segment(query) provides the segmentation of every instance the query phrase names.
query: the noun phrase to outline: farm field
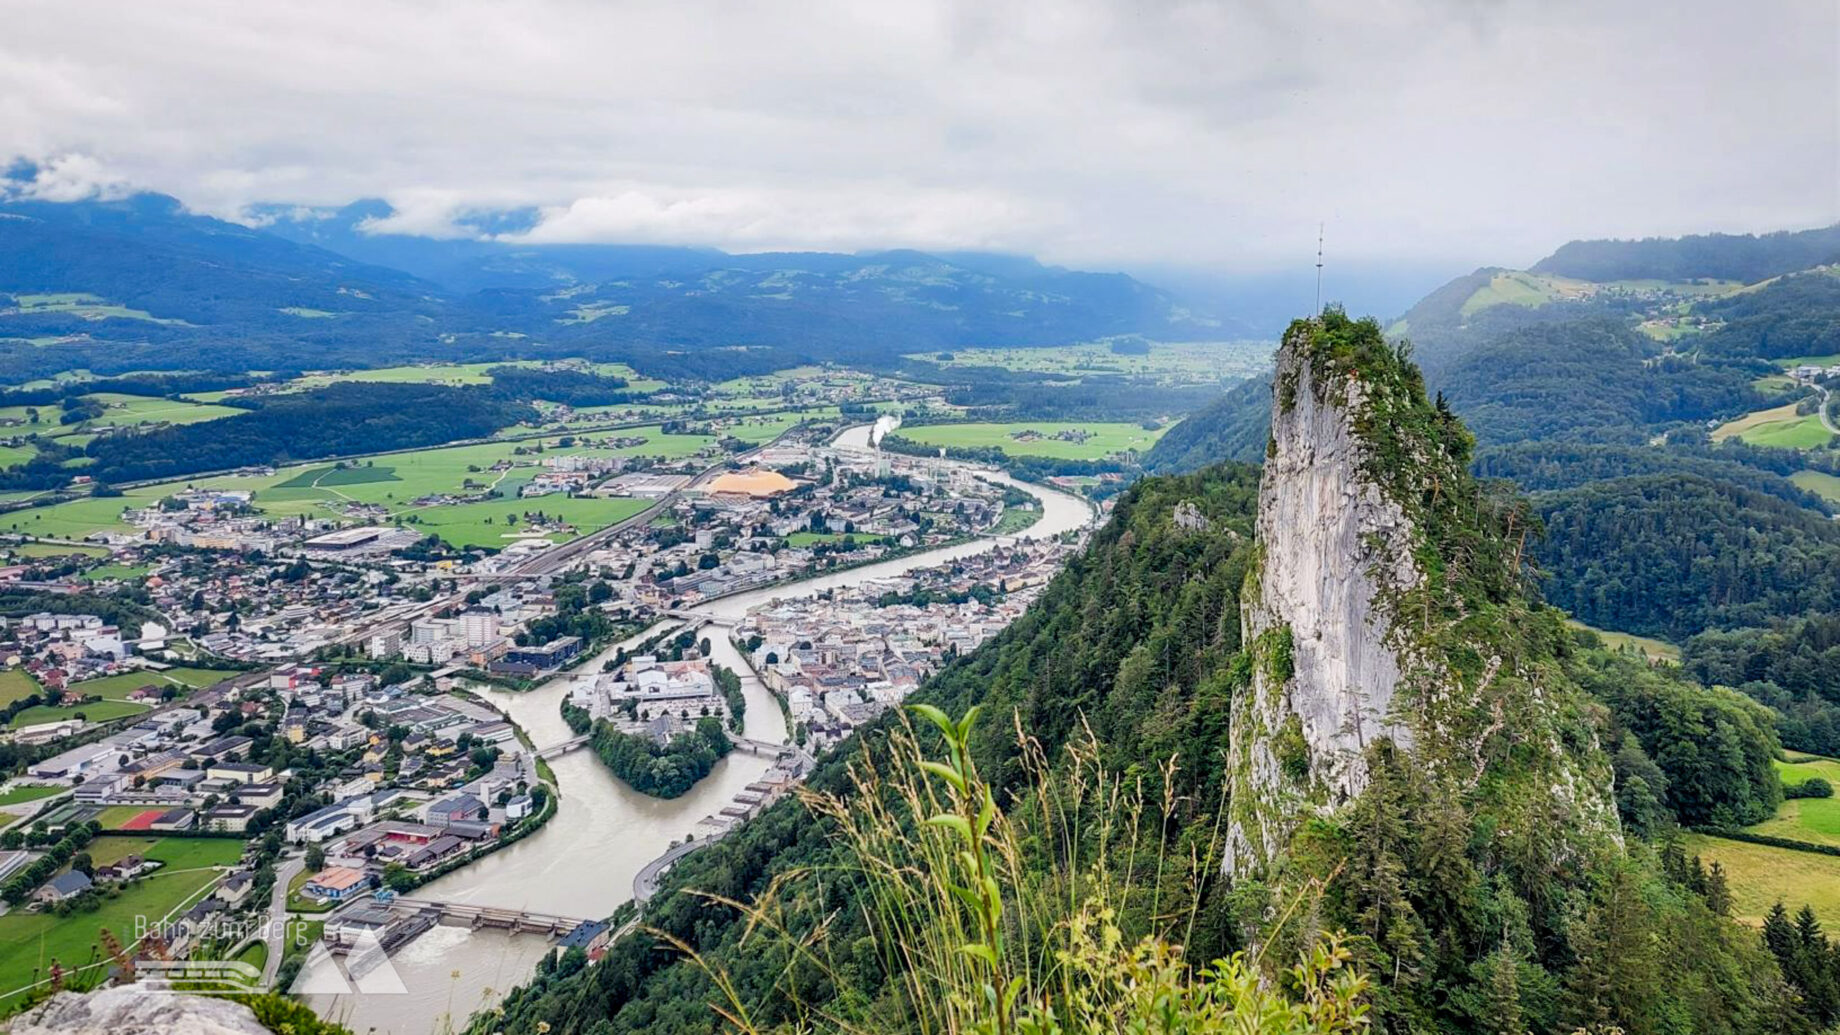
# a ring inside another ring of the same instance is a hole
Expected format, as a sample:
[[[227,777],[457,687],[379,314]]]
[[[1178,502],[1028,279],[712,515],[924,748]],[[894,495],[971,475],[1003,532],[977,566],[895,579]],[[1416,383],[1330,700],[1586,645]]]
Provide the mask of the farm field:
[[[237,673],[221,670],[182,668],[173,668],[168,670],[127,673],[75,683],[69,688],[80,693],[97,695],[107,700],[126,700],[128,693],[147,685],[169,684],[196,689],[212,685]]]
[[[1258,375],[1270,368],[1275,347],[1271,342],[1233,341],[1206,343],[1151,343],[1149,355],[1116,354],[1108,343],[1028,348],[963,348],[944,353],[915,353],[907,357],[952,367],[992,366],[1012,370],[1079,377],[1092,375],[1121,376],[1151,380],[1165,385],[1212,384]]]
[[[1753,412],[1723,425],[1711,432],[1713,441],[1721,441],[1735,436],[1752,445],[1802,449],[1813,448],[1826,443],[1830,437],[1816,414],[1800,415],[1796,413],[1796,402],[1777,407]]]
[[[379,504],[397,513],[428,513],[429,508],[411,508],[410,501],[423,496],[463,492],[469,479],[477,486],[489,486],[501,475],[488,469],[502,460],[529,464],[532,475],[544,452],[557,450],[558,436],[517,442],[498,442],[433,448],[377,457],[339,472],[326,462],[289,466],[270,476],[227,475],[168,482],[134,488],[112,498],[88,497],[0,515],[0,529],[48,537],[77,539],[96,531],[128,531],[122,511],[142,508],[186,486],[254,492],[255,507],[274,516],[333,516],[328,504],[350,501]],[[675,460],[716,445],[711,435],[666,435],[659,425],[617,431],[572,435],[576,442],[566,453],[656,457]],[[594,444],[617,437],[641,437],[647,440],[638,446],[616,447]],[[737,429],[742,433],[765,433],[769,424]]]
[[[1685,834],[1682,839],[1687,856],[1698,855],[1706,866],[1717,860],[1725,871],[1734,902],[1733,917],[1756,926],[1779,899],[1793,913],[1804,903],[1810,905],[1826,927],[1840,922],[1840,857],[1722,839],[1700,834]]]
[[[491,378],[484,372],[491,367],[515,364],[492,363],[409,365],[346,371],[309,373],[290,383],[298,389],[314,388],[341,382],[397,383],[417,383],[461,385],[490,383]]]
[[[149,710],[149,706],[125,701],[103,700],[84,704],[65,706],[53,706],[39,705],[24,709],[16,713],[10,725],[15,729],[30,725],[74,718],[80,715],[88,722],[103,722],[137,714]]]
[[[566,521],[576,529],[572,536],[553,533],[543,537],[554,543],[595,531],[630,517],[651,505],[650,501],[622,498],[573,497],[554,495],[542,497],[459,504],[414,509],[408,512],[405,521],[408,527],[434,534],[456,547],[479,546],[501,548],[529,536],[523,532],[526,523],[520,515],[539,513]]]
[[[220,876],[215,870],[193,870],[189,872],[157,872],[123,889],[118,896],[104,899],[100,908],[93,912],[75,912],[65,917],[16,911],[0,917],[0,1013],[12,1008],[15,1003],[5,993],[16,993],[43,977],[53,959],[68,967],[84,967],[100,952],[99,931],[106,929],[124,943],[132,942],[138,917],[152,923],[199,900]]]
[[[37,542],[26,542],[10,548],[10,552],[18,556],[28,558],[47,558],[73,556],[107,557],[110,551],[105,547],[90,545],[72,545],[59,543]]]
[[[1821,472],[1801,471],[1790,475],[1789,480],[1800,487],[1835,503],[1840,503],[1840,477]]]
[[[1052,422],[1021,422],[1017,423],[976,423],[901,427],[896,434],[911,440],[935,446],[981,448],[995,447],[1012,456],[1036,456],[1057,459],[1100,459],[1115,453],[1146,450],[1158,440],[1167,429],[1146,430],[1137,424],[1121,422],[1064,423]],[[1084,441],[1057,439],[1054,435],[1081,432],[1088,434]]]
[[[103,403],[106,408],[102,415],[82,424],[82,428],[118,427],[149,423],[188,424],[243,414],[245,410],[215,405],[104,392],[88,395],[83,398]]]
[[[1773,360],[1775,364],[1785,369],[1792,369],[1801,365],[1827,366],[1840,365],[1840,354],[1830,354],[1826,355],[1802,356]]]
[[[1597,628],[1568,618],[1567,624],[1575,628],[1587,629],[1598,634],[1609,648],[1614,650],[1633,649],[1654,660],[1678,663],[1680,656],[1680,648],[1661,640]]]
[[[21,294],[14,296],[18,307],[11,311],[0,311],[0,316],[57,312],[67,313],[89,321],[108,318],[136,319],[157,323],[183,325],[183,320],[159,318],[148,312],[113,303],[95,294],[76,292],[51,294]]]

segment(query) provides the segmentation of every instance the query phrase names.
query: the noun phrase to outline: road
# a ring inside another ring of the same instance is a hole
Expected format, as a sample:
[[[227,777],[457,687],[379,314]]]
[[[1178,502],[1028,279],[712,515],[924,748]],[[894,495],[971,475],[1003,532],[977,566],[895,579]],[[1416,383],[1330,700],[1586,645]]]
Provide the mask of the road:
[[[286,908],[288,889],[293,877],[305,868],[304,857],[286,859],[277,869],[267,919],[264,929],[264,939],[269,949],[264,967],[262,988],[272,988],[285,952],[288,935],[288,916]]]

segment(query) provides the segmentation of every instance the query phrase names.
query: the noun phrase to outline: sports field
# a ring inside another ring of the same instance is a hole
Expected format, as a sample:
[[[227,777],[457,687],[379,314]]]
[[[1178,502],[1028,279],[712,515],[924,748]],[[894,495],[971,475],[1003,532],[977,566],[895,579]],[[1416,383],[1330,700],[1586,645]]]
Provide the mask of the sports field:
[[[900,427],[896,434],[914,441],[937,446],[979,448],[997,447],[1009,456],[1037,456],[1057,459],[1098,460],[1114,454],[1147,450],[1166,432],[1167,426],[1150,431],[1137,424],[1120,422],[1067,423],[1047,422],[1021,422],[1017,423],[975,423]]]

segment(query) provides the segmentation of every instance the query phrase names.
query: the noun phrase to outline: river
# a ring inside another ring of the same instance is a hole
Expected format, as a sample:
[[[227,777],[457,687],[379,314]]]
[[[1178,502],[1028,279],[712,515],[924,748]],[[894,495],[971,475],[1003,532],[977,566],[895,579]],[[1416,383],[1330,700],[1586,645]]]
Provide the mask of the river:
[[[633,791],[611,775],[589,750],[578,750],[551,762],[561,790],[558,813],[534,835],[416,890],[415,896],[587,918],[605,918],[629,898],[637,871],[680,839],[709,832],[698,821],[718,811],[769,767],[771,761],[741,752],[731,753],[685,796],[665,802]],[[461,1027],[471,1013],[496,1003],[510,988],[526,980],[550,942],[538,936],[437,926],[391,957],[407,993],[310,997],[313,1009],[361,1034],[422,1035]],[[981,539],[795,583],[736,595],[690,609],[726,622],[769,600],[796,598],[937,564],[993,548],[993,540]],[[525,693],[491,691],[484,694],[542,747],[571,738],[558,707],[575,680],[598,675],[603,660],[651,635],[650,629]],[[715,661],[743,674],[746,737],[783,744],[788,736],[780,706],[746,667],[721,628],[708,630]],[[978,476],[1031,493],[1043,506],[1043,517],[1025,533],[1041,537],[1083,527],[1095,518],[1090,504],[1076,497],[980,469]],[[833,442],[841,448],[868,449],[870,425],[848,429]]]

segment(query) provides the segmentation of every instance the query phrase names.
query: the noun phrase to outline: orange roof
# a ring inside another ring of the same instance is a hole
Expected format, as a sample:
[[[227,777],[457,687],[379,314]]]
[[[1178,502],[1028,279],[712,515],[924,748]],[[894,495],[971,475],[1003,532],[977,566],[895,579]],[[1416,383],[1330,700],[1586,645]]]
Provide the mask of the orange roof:
[[[308,883],[334,890],[343,890],[351,887],[366,879],[362,871],[348,867],[329,867],[312,877]]]
[[[747,471],[723,473],[711,483],[709,491],[713,493],[734,493],[752,496],[771,496],[788,491],[796,487],[796,483],[779,472],[766,469],[754,468]]]

